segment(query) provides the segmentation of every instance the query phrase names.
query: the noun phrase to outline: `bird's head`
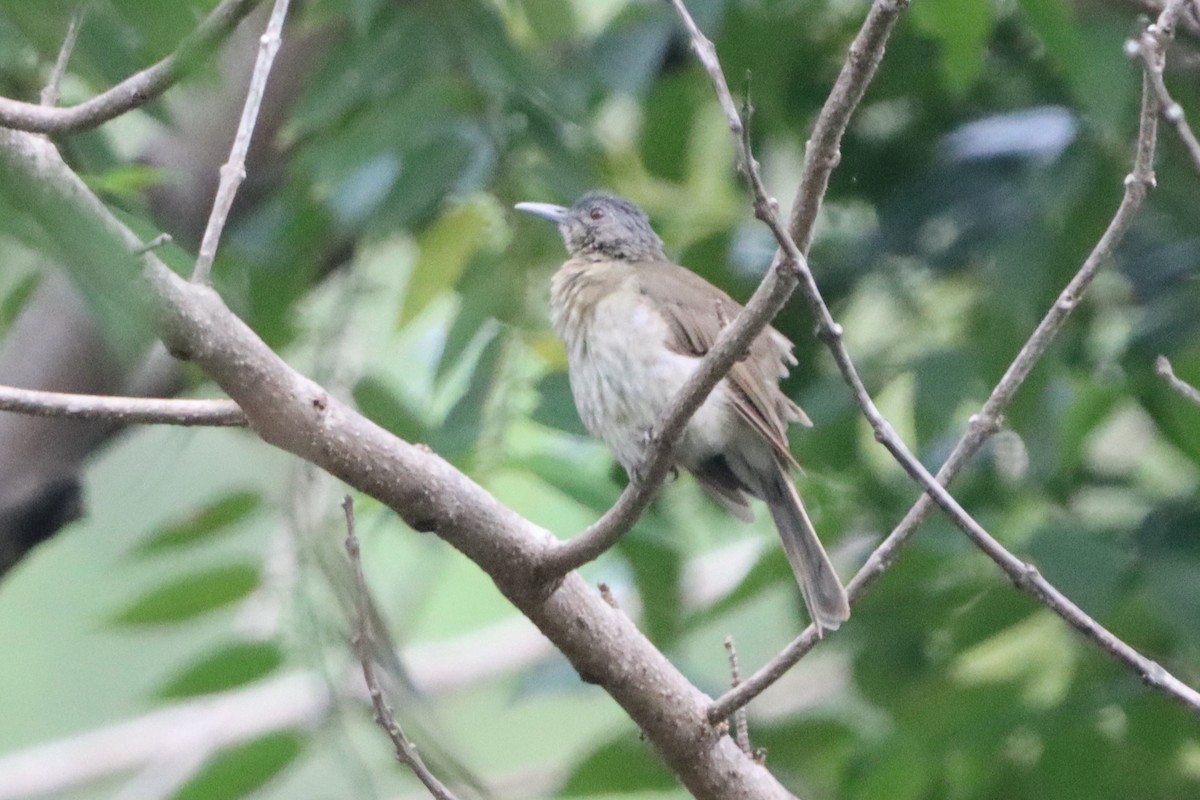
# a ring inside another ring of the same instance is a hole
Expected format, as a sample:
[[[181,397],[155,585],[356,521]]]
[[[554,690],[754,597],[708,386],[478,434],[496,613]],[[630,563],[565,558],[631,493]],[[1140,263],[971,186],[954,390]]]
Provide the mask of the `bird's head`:
[[[581,198],[569,208],[544,203],[528,202],[518,203],[515,208],[553,222],[557,224],[570,256],[592,255],[632,261],[658,259],[664,258],[661,240],[653,230],[644,212],[635,204],[623,198],[603,193],[590,193]]]

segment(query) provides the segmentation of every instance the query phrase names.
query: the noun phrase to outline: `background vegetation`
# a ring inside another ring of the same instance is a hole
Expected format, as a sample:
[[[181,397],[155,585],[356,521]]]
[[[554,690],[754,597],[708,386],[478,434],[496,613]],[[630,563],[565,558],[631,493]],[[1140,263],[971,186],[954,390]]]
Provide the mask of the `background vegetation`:
[[[554,231],[509,211],[516,200],[564,201],[603,185],[644,205],[673,256],[744,300],[775,250],[735,174],[729,130],[668,4],[647,2],[314,0],[297,8],[288,37],[308,37],[295,101],[282,112],[214,269],[224,299],[293,364],[355,401],[368,416],[407,440],[426,443],[521,514],[565,538],[584,528],[615,500],[623,480],[601,445],[584,437],[566,389],[564,357],[546,322],[546,286],[563,253]],[[240,431],[133,428],[91,455],[82,478],[87,514],[33,551],[0,584],[0,776],[33,748],[188,704],[306,679],[280,724],[248,700],[229,716],[265,722],[235,743],[218,724],[188,770],[175,758],[146,759],[54,791],[53,797],[420,797],[351,689],[339,486]],[[1122,46],[1138,29],[1138,8],[1113,0],[916,0],[893,36],[883,65],[848,133],[812,248],[812,266],[874,398],[922,461],[934,469],[1112,217],[1129,167],[1141,78]],[[799,796],[815,798],[1180,798],[1200,793],[1200,743],[1195,716],[1155,693],[1015,588],[944,519],[935,515],[845,626],[750,707],[751,736],[774,773]],[[1164,128],[1155,190],[1131,232],[1007,414],[1006,427],[953,486],[955,497],[995,535],[1118,635],[1192,685],[1200,683],[1200,415],[1154,375],[1154,356],[1167,354],[1182,378],[1200,380],[1200,178]],[[422,694],[397,710],[450,780],[470,772],[500,797],[685,797],[618,708],[558,659],[470,562],[366,498],[358,500],[368,578]],[[766,661],[804,627],[802,604],[766,517],[744,528],[709,505],[689,479],[677,480],[616,550],[584,571],[616,589],[622,606],[687,675],[713,695],[729,684],[723,637],[734,636],[744,672]],[[748,73],[754,144],[769,186],[786,206],[798,180],[805,140],[867,6],[838,0],[697,0],[688,4],[734,81]],[[817,423],[791,439],[805,472],[798,482],[846,578],[918,497],[913,483],[874,441],[799,301],[774,321],[796,344],[800,362],[786,386]],[[224,74],[206,62],[166,99],[91,132],[55,137],[74,166],[133,225],[176,233],[163,257],[187,264],[197,237],[154,192],[180,179],[153,147],[197,134],[219,105]],[[171,51],[212,3],[109,0],[89,4],[62,94],[70,105]],[[71,221],[23,205],[17,186],[0,187],[0,332],[10,329],[70,247]],[[0,94],[30,100],[44,82],[75,4],[0,1]],[[1200,114],[1195,10],[1186,16],[1167,78],[1183,108]],[[85,286],[121,370],[141,339],[116,296]],[[187,393],[212,395],[198,373],[186,373]]]

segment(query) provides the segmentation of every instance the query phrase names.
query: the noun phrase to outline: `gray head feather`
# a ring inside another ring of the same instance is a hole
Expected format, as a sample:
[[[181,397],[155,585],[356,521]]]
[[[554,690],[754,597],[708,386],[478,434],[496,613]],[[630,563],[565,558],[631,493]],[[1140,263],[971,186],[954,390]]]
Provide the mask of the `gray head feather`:
[[[633,202],[617,196],[596,192],[585,195],[569,208],[538,202],[524,202],[516,204],[516,209],[556,223],[571,256],[593,256],[631,261],[665,260],[661,240],[653,230],[644,212]]]
[[[578,200],[570,209],[560,226],[567,249],[573,255],[595,254],[625,260],[651,260],[664,258],[662,241],[651,227],[647,216],[636,204],[624,198],[604,193],[589,193]]]

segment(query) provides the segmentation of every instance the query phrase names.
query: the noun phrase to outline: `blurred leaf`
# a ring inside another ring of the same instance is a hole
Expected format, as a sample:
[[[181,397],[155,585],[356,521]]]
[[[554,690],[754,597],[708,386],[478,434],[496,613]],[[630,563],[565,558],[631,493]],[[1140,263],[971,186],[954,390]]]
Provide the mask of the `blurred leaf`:
[[[400,438],[413,443],[429,441],[430,428],[416,411],[409,406],[404,399],[390,389],[383,381],[368,375],[360,380],[355,386],[353,392],[354,401],[364,415]]]
[[[193,512],[186,517],[157,530],[135,548],[134,553],[140,556],[146,556],[196,544],[222,533],[251,515],[262,506],[262,498],[258,493],[251,491],[242,491],[229,494]]]
[[[595,750],[573,769],[560,793],[564,796],[587,796],[611,793],[629,793],[639,791],[671,789],[677,785],[675,777],[662,766],[646,744],[630,733],[609,741]]]
[[[170,678],[154,692],[156,696],[167,700],[224,691],[264,678],[283,663],[283,654],[278,645],[271,642],[239,642],[223,646]]]
[[[17,318],[34,291],[40,284],[42,276],[37,273],[30,273],[19,280],[15,286],[0,299],[0,334],[4,334]]]
[[[507,261],[491,254],[480,254],[471,261],[455,288],[461,299],[458,311],[447,335],[435,374],[435,380],[443,380],[459,362],[477,336],[486,331],[490,320],[513,323],[522,311],[525,288],[524,274],[513,275],[511,265]]]
[[[1062,646],[1061,639],[1064,635],[1061,619],[1046,611],[1030,616],[959,654],[950,674],[957,682],[968,685],[995,683],[1015,683],[1020,685],[1021,698],[1024,702],[1040,707],[1056,707],[1068,692],[1075,674],[1076,650]]]
[[[579,436],[589,436],[576,411],[567,373],[563,370],[545,375],[538,383],[536,389],[539,399],[538,404],[531,417],[541,424]]]
[[[846,797],[864,800],[886,797],[890,800],[916,800],[927,796],[939,761],[925,751],[920,740],[913,738],[888,737],[886,741],[873,756],[865,761],[850,784]]]
[[[544,43],[555,43],[569,38],[577,28],[573,5],[555,0],[522,0],[525,16],[537,37]]]
[[[135,202],[148,189],[170,178],[164,171],[145,164],[132,164],[115,167],[99,174],[81,176],[93,191],[101,195],[110,195],[123,202]]]
[[[433,299],[457,284],[468,263],[498,227],[504,227],[502,215],[494,199],[486,195],[476,194],[467,201],[447,210],[437,221],[421,234],[418,240],[419,254],[414,264],[400,313],[399,325],[406,325]]]
[[[850,723],[842,720],[825,719],[813,714],[805,714],[774,723],[761,724],[756,722],[751,729],[752,745],[766,748],[768,768],[797,775],[810,790],[806,794],[812,797],[837,797],[839,784],[868,731],[856,731]]]
[[[647,523],[654,523],[652,517],[643,517],[637,530],[622,538],[617,545],[633,573],[634,581],[642,601],[642,619],[646,634],[659,648],[666,649],[674,643],[682,632],[682,605],[681,580],[683,561],[681,554],[669,536],[644,536]]]
[[[946,425],[974,387],[974,367],[968,355],[960,351],[939,350],[928,353],[914,365],[916,381],[914,404],[919,411],[914,420],[920,452],[924,455],[929,447],[945,432]]]
[[[592,476],[584,473],[578,465],[552,455],[535,455],[519,460],[516,465],[527,470],[548,484],[587,508],[600,513],[611,507],[620,494],[621,488],[608,480],[598,481]]]
[[[446,418],[433,435],[431,445],[442,457],[456,464],[474,451],[484,418],[486,404],[499,372],[504,336],[502,332],[494,335],[484,348],[477,361],[466,392],[451,409]]]
[[[987,0],[932,0],[915,4],[911,10],[911,17],[918,26],[935,37],[939,43],[942,52],[940,63],[946,84],[962,94],[972,85],[983,70],[985,50],[992,25],[992,4]]]
[[[172,623],[191,619],[244,598],[257,588],[260,577],[258,568],[253,565],[243,564],[213,567],[183,575],[148,592],[111,618],[112,623],[121,626]]]
[[[763,551],[761,556],[739,584],[731,591],[711,606],[700,613],[704,619],[719,618],[777,585],[785,576],[791,581],[792,573],[781,548],[770,548]]]
[[[663,60],[666,48],[676,24],[668,8],[659,5],[627,4],[595,44],[590,59],[598,79],[610,89],[622,91],[635,96],[642,94]]]
[[[270,734],[244,744],[222,750],[212,758],[173,796],[173,800],[213,800],[217,798],[235,799],[250,796],[287,767],[300,755],[306,738],[302,733],[280,732]]]
[[[1123,538],[1107,533],[1089,533],[1076,529],[1053,526],[1041,530],[1029,544],[1030,558],[1050,581],[1091,615],[1103,620],[1109,613],[1120,589],[1128,578],[1133,556]]]

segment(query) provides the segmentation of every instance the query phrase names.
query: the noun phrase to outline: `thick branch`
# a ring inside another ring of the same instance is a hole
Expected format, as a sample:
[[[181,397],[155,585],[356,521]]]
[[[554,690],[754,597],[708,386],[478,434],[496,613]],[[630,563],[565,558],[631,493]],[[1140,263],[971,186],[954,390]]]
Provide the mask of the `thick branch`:
[[[247,425],[245,416],[233,401],[218,399],[169,399],[86,395],[32,390],[0,385],[0,410],[37,416],[92,420],[106,420],[128,424],[164,424],[186,426],[238,427]]]
[[[600,685],[624,708],[645,737],[696,798],[719,800],[792,797],[767,770],[756,764],[706,720],[708,700],[622,614],[599,599],[577,574],[567,575],[551,592],[535,579],[536,568],[554,541],[552,535],[516,514],[428,449],[402,441],[361,416],[287,365],[223,304],[211,287],[186,281],[173,273],[151,252],[140,256],[152,301],[161,314],[159,327],[168,349],[195,361],[244,409],[251,427],[269,443],[308,460],[393,509],[416,530],[433,531],[484,569],[504,595],[550,639],[584,679]],[[94,218],[133,255],[141,245],[137,237],[113,216],[69,168],[45,138],[0,129],[0,158],[58,201]]]
[[[175,51],[152,66],[135,74],[101,94],[75,106],[60,108],[0,98],[0,126],[30,132],[52,134],[71,132],[95,127],[155,99],[178,81],[188,66],[222,40],[260,0],[224,0],[183,40]]]

